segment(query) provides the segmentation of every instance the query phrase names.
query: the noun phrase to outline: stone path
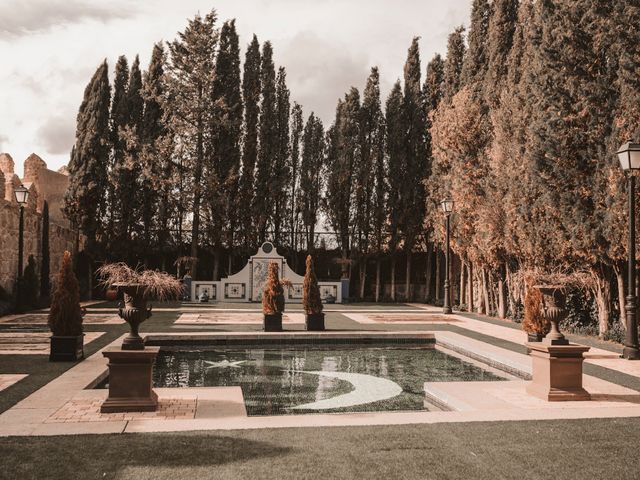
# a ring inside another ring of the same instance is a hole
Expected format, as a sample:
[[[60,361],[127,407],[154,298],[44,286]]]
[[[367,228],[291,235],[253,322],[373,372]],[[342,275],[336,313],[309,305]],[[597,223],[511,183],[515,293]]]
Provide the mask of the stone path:
[[[49,355],[51,332],[0,332],[0,355]],[[84,341],[85,345],[95,340],[106,332],[85,332]]]
[[[48,313],[28,313],[30,314],[12,315],[0,317],[0,324],[16,324],[23,325],[27,324],[42,325],[46,325],[48,321]],[[126,322],[118,316],[113,314],[99,314],[87,313],[83,319],[83,324],[121,324]]]
[[[0,374],[0,391],[1,391],[7,388],[21,380],[29,375],[23,374]]]
[[[204,313],[184,313],[176,320],[176,324],[208,325],[211,324],[263,324],[263,313],[247,312],[240,313],[224,311],[219,312],[211,311]],[[283,316],[283,324],[289,324],[304,323],[304,314],[300,313],[285,313]]]

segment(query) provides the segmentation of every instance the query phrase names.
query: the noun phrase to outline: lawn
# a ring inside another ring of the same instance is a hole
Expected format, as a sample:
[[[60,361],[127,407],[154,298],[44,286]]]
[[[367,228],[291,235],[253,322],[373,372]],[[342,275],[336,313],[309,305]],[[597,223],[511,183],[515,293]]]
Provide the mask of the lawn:
[[[638,479],[635,460],[640,439],[640,419],[592,420],[525,422],[506,422],[341,428],[309,428],[269,430],[193,432],[176,434],[140,434],[40,437],[16,437],[0,439],[1,478],[12,479],[186,479],[349,479],[353,478],[382,479],[519,479]]]

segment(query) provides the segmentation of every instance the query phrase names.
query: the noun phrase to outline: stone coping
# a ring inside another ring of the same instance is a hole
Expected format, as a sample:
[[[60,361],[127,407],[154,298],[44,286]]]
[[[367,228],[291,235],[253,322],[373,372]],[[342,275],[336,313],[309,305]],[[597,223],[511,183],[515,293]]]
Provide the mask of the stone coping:
[[[436,338],[433,333],[417,331],[413,332],[391,332],[369,331],[348,332],[330,331],[319,332],[297,331],[287,332],[228,332],[224,333],[210,332],[195,333],[191,332],[149,333],[145,335],[145,343],[150,346],[181,345],[189,344],[208,345],[288,345],[311,344],[338,345],[343,344],[409,344],[432,345],[436,344]]]

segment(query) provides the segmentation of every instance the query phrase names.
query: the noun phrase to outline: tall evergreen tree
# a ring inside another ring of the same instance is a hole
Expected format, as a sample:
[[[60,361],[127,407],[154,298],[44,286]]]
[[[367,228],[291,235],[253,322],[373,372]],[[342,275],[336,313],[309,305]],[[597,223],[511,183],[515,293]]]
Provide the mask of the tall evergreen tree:
[[[254,192],[253,213],[257,229],[259,243],[265,242],[267,236],[267,231],[273,219],[274,210],[273,197],[273,162],[277,155],[277,114],[276,77],[273,59],[273,51],[271,43],[268,41],[263,44],[261,68],[261,106],[259,126],[259,140]]]
[[[473,0],[471,14],[471,21],[468,38],[467,37],[468,44],[467,57],[464,62],[461,73],[461,83],[464,85],[474,83],[478,85],[483,85],[482,81],[486,75],[488,63],[488,54],[487,49],[491,48],[487,42],[489,25],[491,14],[491,7],[488,0]]]
[[[304,127],[304,122],[302,108],[298,103],[294,102],[291,114],[291,150],[289,158],[289,172],[290,170],[287,210],[288,225],[290,237],[290,246],[294,252],[298,250],[298,239],[297,232],[299,228],[300,214],[300,206],[298,202],[298,191],[300,180],[300,171],[301,155]]]
[[[361,148],[360,160],[356,168],[355,197],[356,204],[354,224],[356,231],[357,247],[361,257],[359,272],[360,298],[364,297],[367,274],[367,262],[373,246],[374,253],[380,253],[382,245],[382,233],[384,226],[384,196],[386,176],[384,161],[384,121],[380,98],[379,72],[377,67],[373,67],[367,81],[363,95],[359,129]]]
[[[237,207],[241,152],[240,147],[243,107],[241,90],[239,41],[234,21],[226,21],[221,30],[218,54],[216,59],[215,76],[212,93],[214,112],[212,119],[212,153],[208,176],[209,187],[207,191],[209,214],[211,221],[209,226],[210,240],[214,247],[214,279],[219,279],[219,263],[222,244],[225,239],[229,250],[233,249],[235,231],[237,227],[237,216],[239,212]],[[221,234],[226,231],[226,238]],[[231,254],[228,259],[233,260]]]
[[[257,161],[258,131],[258,123],[260,112],[261,78],[261,59],[260,46],[257,38],[254,34],[252,41],[248,47],[245,58],[242,89],[245,109],[244,116],[244,136],[242,158],[242,169],[240,181],[239,203],[242,207],[240,214],[240,223],[243,234],[244,248],[252,247],[255,242],[253,208],[254,200],[255,168]]]
[[[389,166],[389,175],[388,179],[389,189],[388,197],[389,229],[389,241],[388,246],[391,258],[391,299],[395,301],[396,297],[396,288],[395,279],[397,250],[400,243],[400,226],[403,214],[403,207],[405,203],[404,184],[406,177],[405,148],[406,134],[403,104],[404,100],[400,81],[396,81],[387,99],[385,111],[387,130],[387,138],[386,147]]]
[[[360,133],[360,94],[356,88],[352,87],[343,100],[338,103],[335,121],[329,132],[329,142],[327,158],[328,175],[325,202],[325,209],[330,224],[335,232],[342,258],[342,278],[348,278],[349,274],[348,262],[350,258],[351,244],[351,227],[354,216],[354,201],[355,197],[354,186],[355,169],[361,158]]]
[[[140,196],[139,181],[141,172],[140,165],[140,142],[139,137],[142,131],[142,120],[144,104],[142,96],[142,79],[137,55],[130,69],[129,82],[126,93],[126,123],[124,127],[119,127],[118,133],[124,148],[124,161],[117,165],[114,174],[116,183],[114,188],[118,209],[116,230],[118,239],[125,245],[131,245],[133,234],[137,233],[140,208]],[[131,256],[131,247],[122,253],[127,256]]]
[[[108,67],[106,59],[98,68],[85,90],[83,99],[77,118],[76,142],[72,150],[69,165],[69,185],[64,198],[64,211],[74,226],[78,227],[87,237],[87,248],[90,254],[95,254],[96,240],[101,227],[101,220],[105,204],[104,198],[107,191],[107,168],[109,160],[109,119],[110,87],[108,77]]]
[[[119,182],[120,172],[125,164],[126,150],[125,139],[120,137],[120,131],[126,127],[128,119],[127,89],[129,81],[129,70],[127,58],[123,55],[118,58],[115,69],[110,116],[110,135],[111,157],[109,172],[108,201],[108,218],[106,232],[107,251],[119,259],[125,249],[117,229],[119,223],[120,209],[122,199],[116,192]]]
[[[440,55],[436,54],[432,59],[427,66],[427,70],[423,92],[424,97],[428,114],[436,110],[444,94],[443,90],[444,80],[444,67],[445,63]]]
[[[166,59],[162,43],[158,43],[154,46],[148,69],[144,76],[143,86],[144,110],[142,124],[141,138],[140,215],[143,227],[142,245],[146,260],[152,248],[152,235],[153,229],[157,231],[158,248],[162,256],[162,268],[166,270],[166,254],[170,235],[169,228],[173,164],[169,153],[166,148],[167,132],[164,106],[166,102],[164,72]]]
[[[318,215],[321,199],[321,195],[324,185],[323,181],[325,170],[324,160],[325,156],[325,134],[322,122],[311,112],[304,129],[301,164],[299,169],[300,183],[297,200],[306,235],[306,249],[308,253],[313,250],[315,242],[315,229],[318,219]]]
[[[488,62],[486,76],[484,80],[485,90],[485,98],[489,101],[491,105],[497,101],[506,78],[508,65],[508,57],[513,44],[513,38],[517,22],[519,0],[495,0],[492,4],[492,12],[489,23],[487,35],[487,50],[485,54],[488,58]]]
[[[216,12],[213,10],[204,17],[197,15],[189,21],[186,29],[178,34],[178,38],[169,44],[171,59],[168,81],[169,95],[171,99],[172,119],[171,127],[176,143],[181,145],[181,153],[184,157],[190,176],[189,183],[191,191],[191,244],[190,255],[193,259],[191,269],[193,277],[197,278],[197,262],[201,225],[201,206],[203,195],[203,177],[206,155],[211,155],[210,118],[213,111],[212,98],[212,89],[215,70],[215,52],[218,41],[218,32],[215,26],[217,18]]]
[[[50,247],[49,236],[50,232],[49,209],[48,201],[44,201],[42,212],[42,233],[41,246],[42,252],[40,274],[40,296],[44,299],[48,299],[50,295]]]
[[[404,174],[404,201],[402,207],[401,228],[404,238],[404,248],[407,258],[405,280],[405,297],[411,300],[411,266],[412,252],[417,240],[423,229],[423,221],[425,214],[425,193],[423,179],[429,177],[431,167],[428,161],[427,148],[427,129],[425,105],[421,85],[421,64],[420,60],[418,38],[414,38],[410,47],[404,69],[404,100],[403,104],[405,127],[407,133],[405,145],[406,151],[404,159],[405,163]]]
[[[464,34],[465,29],[461,26],[449,35],[448,40],[447,55],[444,68],[444,83],[443,90],[445,99],[450,100],[460,89],[462,82],[462,71],[466,49],[465,45]]]
[[[284,67],[280,67],[276,81],[276,143],[275,156],[273,160],[271,188],[271,201],[274,207],[273,214],[273,240],[280,245],[282,229],[286,224],[286,207],[288,199],[288,186],[290,185],[291,171],[289,167],[290,145],[290,93],[286,83],[286,72]]]

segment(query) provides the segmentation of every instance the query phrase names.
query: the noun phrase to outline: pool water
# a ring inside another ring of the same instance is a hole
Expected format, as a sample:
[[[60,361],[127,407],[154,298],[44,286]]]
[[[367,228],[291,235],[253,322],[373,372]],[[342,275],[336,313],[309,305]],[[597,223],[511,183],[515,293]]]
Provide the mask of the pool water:
[[[430,410],[425,404],[424,383],[439,381],[496,381],[505,379],[484,369],[438,350],[421,347],[311,347],[299,346],[278,349],[246,347],[203,348],[198,346],[163,347],[156,360],[154,371],[154,387],[186,387],[241,386],[247,412],[249,416],[315,413]]]

